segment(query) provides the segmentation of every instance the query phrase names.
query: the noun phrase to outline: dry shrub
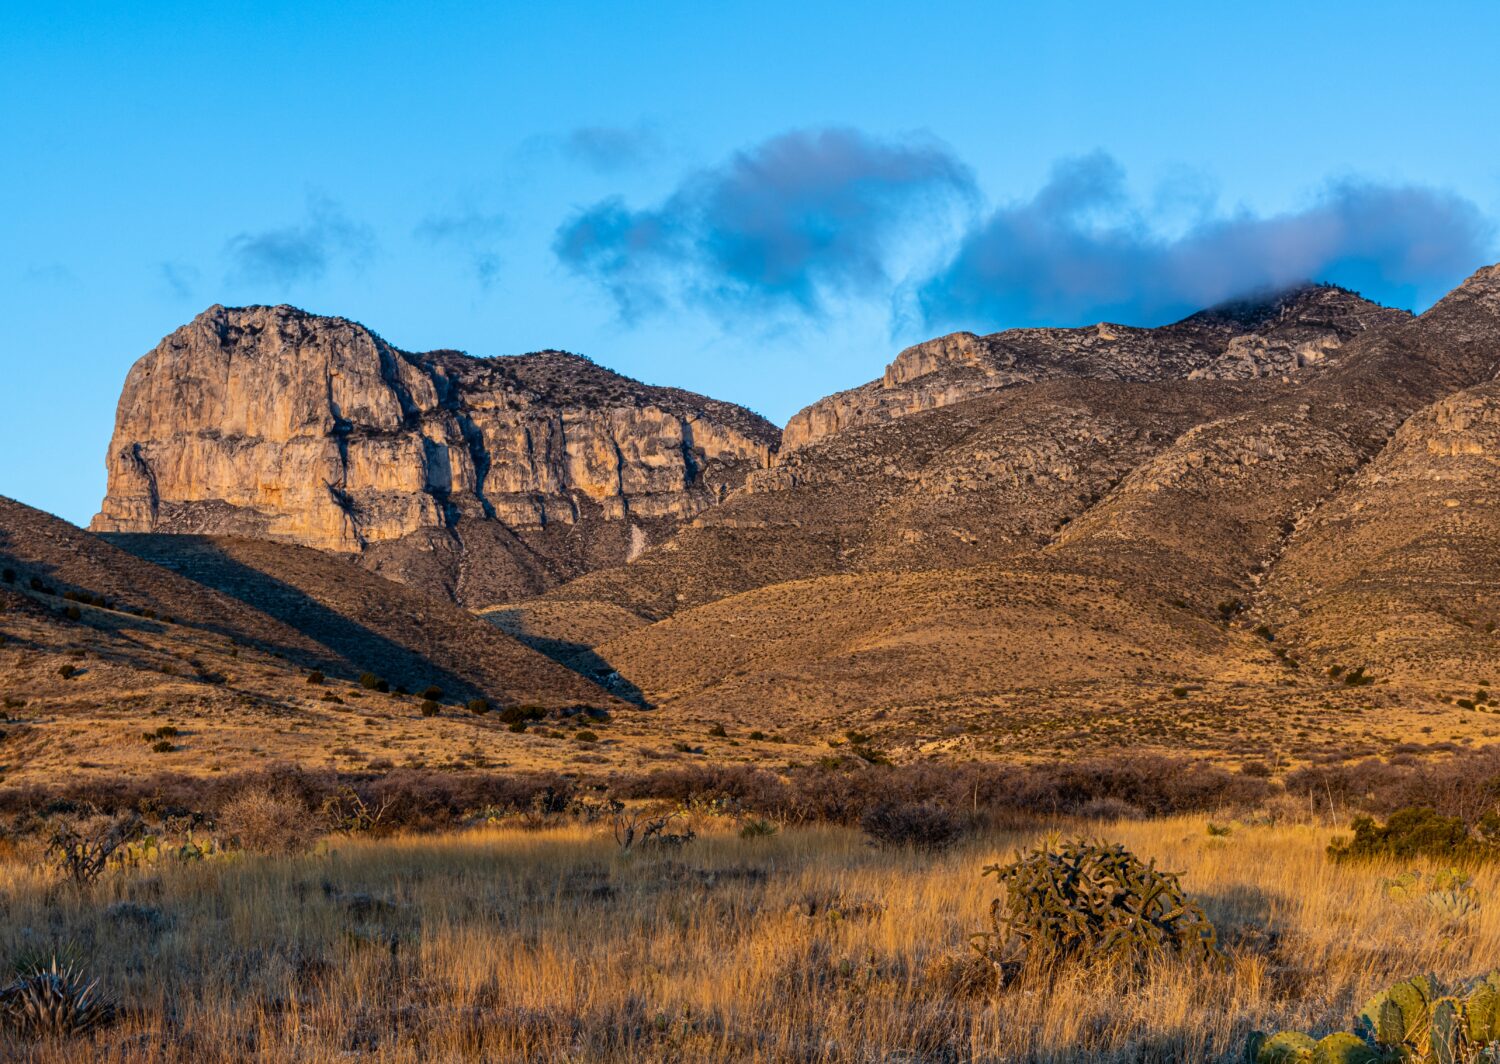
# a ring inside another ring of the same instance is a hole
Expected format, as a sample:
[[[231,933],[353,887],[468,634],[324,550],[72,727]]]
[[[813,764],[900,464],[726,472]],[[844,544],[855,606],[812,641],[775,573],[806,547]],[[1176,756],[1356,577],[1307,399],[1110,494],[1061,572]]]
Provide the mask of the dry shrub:
[[[219,815],[218,825],[244,849],[260,854],[288,854],[303,851],[309,847],[317,834],[315,821],[306,804],[296,796],[262,787],[244,790],[225,804]]]
[[[46,855],[67,880],[79,887],[89,886],[99,878],[125,845],[140,836],[144,826],[139,818],[133,815],[66,815],[57,821],[47,845]]]
[[[800,768],[791,773],[790,809],[780,811],[792,819],[855,824],[875,806],[893,803],[934,803],[951,810],[992,817],[1018,813],[1083,814],[1106,808],[1156,816],[1254,806],[1276,792],[1267,781],[1249,778],[1213,765],[1172,758],[1145,755],[1107,760],[1088,760],[1056,765],[956,764],[929,762],[896,766],[856,766],[848,763],[836,768]]]
[[[1407,807],[1427,807],[1443,815],[1459,817],[1472,825],[1500,806],[1500,746],[1489,745],[1472,751],[1460,751],[1444,758],[1412,759],[1403,763],[1372,758],[1349,764],[1309,766],[1290,773],[1286,779],[1286,791],[1303,797],[1335,816],[1353,808],[1386,815]]]
[[[577,783],[550,772],[506,774],[399,768],[377,773],[373,771],[346,773],[278,764],[262,770],[208,777],[169,772],[133,776],[91,777],[59,786],[29,786],[0,789],[0,813],[23,817],[94,810],[111,815],[136,813],[218,819],[223,810],[242,793],[259,789],[294,798],[313,811],[350,788],[368,805],[385,809],[381,825],[390,829],[434,830],[459,824],[477,809],[524,810],[540,795],[550,796],[548,800],[565,803],[577,789]]]
[[[1098,820],[1128,820],[1141,819],[1144,815],[1140,808],[1122,799],[1111,797],[1101,797],[1092,799],[1080,805],[1076,810],[1077,816]]]
[[[610,792],[621,799],[661,799],[683,803],[699,800],[729,803],[769,815],[777,815],[787,812],[793,804],[793,790],[787,783],[769,771],[742,765],[719,765],[707,764],[668,769],[642,776],[622,778],[611,781]]]
[[[679,811],[658,815],[628,810],[617,801],[613,810],[612,825],[613,837],[623,853],[637,846],[646,849],[679,849],[696,838],[696,834]],[[681,824],[683,831],[669,830]]]
[[[958,841],[969,828],[963,817],[930,800],[924,803],[887,803],[876,806],[865,813],[860,822],[861,829],[881,846],[906,847],[929,852],[937,852],[948,848]]]
[[[296,800],[313,811],[351,788],[366,805],[385,807],[382,825],[392,830],[437,830],[467,821],[477,810],[524,811],[540,796],[562,803],[580,791],[596,786],[621,799],[659,799],[686,805],[708,803],[790,824],[817,822],[856,825],[874,808],[893,805],[932,805],[977,822],[1004,823],[1038,814],[1157,816],[1201,811],[1224,815],[1231,810],[1260,806],[1281,792],[1275,784],[1201,763],[1161,757],[1140,757],[1045,766],[926,762],[902,765],[874,765],[852,759],[834,767],[800,766],[781,774],[745,765],[691,765],[636,775],[615,775],[592,781],[565,778],[553,772],[490,773],[407,768],[345,772],[285,765],[214,777],[165,772],[137,776],[92,777],[59,785],[0,788],[0,813],[25,815],[48,809],[95,809],[107,813],[197,815],[215,819],[243,793],[259,789]]]
[[[990,997],[1002,987],[1001,968],[988,958],[973,951],[966,953],[953,951],[937,955],[927,962],[922,972],[923,981],[933,988],[941,997],[961,1000]]]

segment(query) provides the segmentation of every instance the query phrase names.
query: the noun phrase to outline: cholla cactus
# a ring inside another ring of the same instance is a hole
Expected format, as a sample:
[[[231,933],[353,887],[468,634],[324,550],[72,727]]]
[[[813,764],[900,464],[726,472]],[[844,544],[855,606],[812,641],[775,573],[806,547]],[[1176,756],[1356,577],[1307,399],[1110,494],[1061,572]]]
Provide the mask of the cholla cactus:
[[[1084,957],[1101,962],[1132,965],[1172,953],[1207,960],[1220,958],[1215,930],[1201,908],[1181,891],[1177,874],[1160,871],[1121,846],[1077,839],[1054,847],[1050,843],[1005,865],[994,865],[984,869],[1006,887],[1005,897],[991,902],[992,931],[974,935],[973,947],[990,960],[1000,961],[1007,945],[1018,945],[1032,964]]]
[[[1271,1036],[1252,1034],[1247,1050],[1248,1064],[1383,1064],[1390,1061],[1411,1064],[1492,1064],[1500,1061],[1500,970],[1446,991],[1431,977],[1421,976],[1398,983],[1372,997],[1363,1008],[1352,1032],[1339,1032],[1318,1040],[1299,1032],[1284,1032]]]
[[[59,964],[55,955],[48,966],[37,966],[24,973],[13,983],[0,988],[0,1021],[20,1034],[32,1037],[64,1037],[89,1033],[112,1022],[117,1011],[114,1003],[96,992],[97,980],[88,980],[71,964]]]

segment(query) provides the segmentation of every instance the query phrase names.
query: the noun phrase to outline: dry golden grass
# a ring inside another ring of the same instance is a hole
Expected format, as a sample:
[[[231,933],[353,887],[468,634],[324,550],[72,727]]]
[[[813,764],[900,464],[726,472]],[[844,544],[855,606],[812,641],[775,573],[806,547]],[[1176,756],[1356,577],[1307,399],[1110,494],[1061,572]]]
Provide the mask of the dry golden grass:
[[[486,768],[514,770],[581,768],[638,770],[709,756],[720,762],[805,760],[827,750],[820,735],[784,744],[712,738],[706,719],[654,713],[619,704],[606,722],[584,715],[550,720],[519,735],[509,731],[498,711],[473,716],[457,698],[447,698],[438,717],[423,717],[420,695],[383,694],[331,675],[321,686],[306,683],[307,670],[212,634],[185,628],[163,635],[135,634],[126,646],[114,635],[79,626],[59,637],[55,626],[33,618],[5,615],[6,642],[0,652],[0,780],[13,785],[87,776],[108,777],[168,772],[207,776],[289,761],[347,771],[382,770],[381,766]],[[141,734],[167,724],[181,731],[172,751],[154,753]],[[578,743],[573,737],[585,727],[599,735],[596,743]],[[66,665],[75,672],[65,679],[58,671]]]
[[[335,841],[323,852],[291,859],[230,857],[123,872],[81,896],[17,852],[0,858],[0,955],[8,960],[64,944],[124,1003],[125,1020],[90,1044],[0,1044],[0,1058],[34,1061],[788,1061],[1237,1061],[1247,1030],[1293,1025],[1318,1031],[1346,1025],[1363,997],[1395,978],[1426,970],[1454,978],[1485,970],[1500,956],[1500,907],[1485,907],[1460,933],[1446,929],[1422,907],[1393,903],[1378,884],[1394,867],[1334,865],[1323,854],[1332,829],[1313,825],[1237,826],[1228,838],[1209,837],[1203,819],[1097,824],[1089,829],[1176,869],[1219,927],[1230,957],[1223,970],[1164,965],[1134,984],[1117,973],[1080,968],[1049,986],[1017,985],[997,993],[964,993],[968,934],[984,926],[991,891],[981,866],[1038,840],[1042,830],[991,832],[937,858],[874,849],[845,828],[798,828],[771,838],[742,839],[709,823],[700,839],[674,855],[621,854],[601,826],[575,825],[537,832],[503,826],[438,837]],[[1492,898],[1500,872],[1482,868],[1475,885]]]

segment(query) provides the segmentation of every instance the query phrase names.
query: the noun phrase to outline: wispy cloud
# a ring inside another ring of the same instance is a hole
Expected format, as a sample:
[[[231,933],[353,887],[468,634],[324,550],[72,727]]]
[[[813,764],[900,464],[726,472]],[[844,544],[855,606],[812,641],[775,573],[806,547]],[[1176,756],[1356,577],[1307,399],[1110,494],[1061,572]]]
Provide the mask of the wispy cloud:
[[[415,227],[414,236],[427,243],[454,250],[466,260],[468,268],[483,289],[490,289],[499,278],[502,261],[493,246],[508,230],[508,220],[500,213],[485,213],[473,207],[466,207],[459,210],[428,215]]]
[[[929,141],[876,139],[849,128],[786,133],[738,153],[719,165],[689,176],[658,206],[634,210],[619,198],[607,199],[580,212],[558,230],[553,249],[566,267],[605,286],[626,318],[664,307],[674,300],[732,317],[746,311],[785,310],[816,313],[829,297],[872,295],[890,289],[897,249],[906,235],[972,201],[975,187],[970,172],[942,147]]]
[[[191,265],[178,261],[165,261],[159,264],[159,272],[163,285],[170,294],[181,300],[188,300],[194,297],[201,275],[199,270]]]
[[[29,284],[56,286],[70,286],[79,284],[79,278],[71,268],[59,262],[33,264],[26,269],[22,276],[23,280]]]
[[[559,145],[565,155],[601,173],[611,174],[642,164],[661,154],[662,150],[661,138],[654,127],[645,123],[629,127],[607,126],[591,126],[575,129],[561,138]]]
[[[930,326],[994,327],[1027,324],[1078,324],[1102,319],[1148,323],[1164,321],[1244,292],[1312,279],[1345,284],[1382,301],[1421,307],[1439,296],[1490,255],[1494,226],[1472,201],[1438,189],[1346,179],[1330,182],[1302,209],[1278,214],[1218,213],[1203,205],[1196,220],[1175,236],[1162,236],[1148,220],[1152,212],[1131,201],[1120,165],[1107,155],[1097,153],[1057,164],[1048,182],[1030,199],[994,210],[965,236],[948,265],[918,288],[921,314]]]
[[[226,252],[231,264],[230,280],[288,286],[321,278],[336,261],[360,267],[373,255],[376,244],[372,229],[350,219],[337,204],[325,198],[313,197],[309,202],[306,218],[297,224],[254,232],[241,232],[228,242]]]

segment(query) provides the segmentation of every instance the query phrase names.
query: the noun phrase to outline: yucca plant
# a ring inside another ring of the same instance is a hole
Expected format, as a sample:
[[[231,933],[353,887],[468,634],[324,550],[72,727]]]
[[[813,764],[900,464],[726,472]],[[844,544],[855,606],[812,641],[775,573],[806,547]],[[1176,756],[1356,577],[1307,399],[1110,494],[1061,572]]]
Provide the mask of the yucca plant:
[[[97,980],[90,980],[72,963],[60,963],[54,955],[49,964],[29,967],[13,982],[0,988],[0,1023],[26,1037],[68,1037],[90,1033],[111,1023],[117,1013],[115,1003],[97,991]]]
[[[1284,1031],[1272,1036],[1252,1033],[1247,1049],[1247,1064],[1500,1064],[1500,970],[1458,986],[1444,989],[1433,976],[1419,976],[1399,983],[1375,995],[1364,1005],[1352,1032],[1336,1032],[1318,1040],[1300,1032]]]

